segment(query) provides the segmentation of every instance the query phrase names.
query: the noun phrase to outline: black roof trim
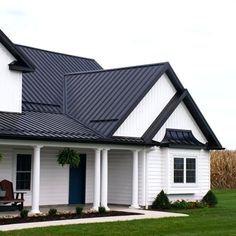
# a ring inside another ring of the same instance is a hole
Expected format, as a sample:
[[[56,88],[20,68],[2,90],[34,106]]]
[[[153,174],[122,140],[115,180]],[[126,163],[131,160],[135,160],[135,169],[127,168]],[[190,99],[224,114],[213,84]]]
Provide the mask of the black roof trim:
[[[192,97],[189,92],[187,92],[187,96],[183,100],[190,113],[193,117],[197,124],[200,128],[202,132],[208,141],[208,148],[213,150],[216,149],[224,149],[219,141],[212,130],[202,114]]]
[[[108,72],[120,70],[130,69],[146,67],[151,66],[157,66],[169,64],[168,62],[161,62],[163,63],[158,63],[148,64],[133,66],[123,67],[107,69],[95,70],[88,71],[76,72],[70,73],[66,73],[65,76],[75,75],[86,74],[98,73],[103,72]]]
[[[57,54],[65,56],[74,57],[87,60],[95,61],[94,59],[85,57],[78,56],[64,53],[54,51],[43,49],[30,46],[23,45],[19,44],[15,44],[16,46],[23,47],[35,50],[42,51],[50,53]]]
[[[25,140],[32,141],[32,140],[39,141],[46,141],[65,142],[85,143],[100,144],[110,144],[125,145],[144,146],[150,146],[148,147],[157,146],[155,143],[156,142],[146,143],[142,141],[144,140],[138,139],[132,139],[124,137],[112,139],[101,138],[95,139],[75,138],[54,137],[34,136],[14,135],[1,134],[0,135],[0,139],[19,140]]]
[[[170,116],[183,99],[187,94],[187,90],[185,90],[181,93],[177,92],[172,98],[161,112],[159,115],[153,122],[147,130],[143,135],[142,137],[146,142],[150,142],[159,130]]]
[[[9,69],[12,70],[26,72],[32,72],[35,70],[35,66],[33,64],[28,58],[26,55],[25,55],[20,51],[17,48],[9,38],[0,30],[0,43],[2,43],[5,48],[16,58],[16,60],[9,64]]]
[[[166,121],[181,102],[183,101],[186,106],[204,135],[208,141],[207,145],[208,149],[212,150],[219,149],[224,149],[217,138],[207,122],[202,114],[191,96],[188,91],[186,89],[180,94],[177,92],[174,96],[162,111],[143,135],[142,137],[146,142],[150,142],[162,126]]]
[[[191,130],[174,129],[170,129],[168,128],[162,141],[161,142],[161,147],[165,147],[188,148],[186,147],[193,149],[191,148],[198,149],[206,149],[207,147],[207,145],[202,143],[195,138]]]

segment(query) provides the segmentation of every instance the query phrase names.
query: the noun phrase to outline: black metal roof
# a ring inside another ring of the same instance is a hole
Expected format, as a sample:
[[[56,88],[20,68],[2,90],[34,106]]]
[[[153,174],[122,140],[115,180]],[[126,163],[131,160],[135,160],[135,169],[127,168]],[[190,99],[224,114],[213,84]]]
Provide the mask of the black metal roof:
[[[208,148],[213,149],[222,149],[222,146],[201,113],[191,96],[181,83],[169,63],[163,63],[105,70],[94,60],[86,58],[68,55],[25,46],[13,44],[0,29],[0,41],[17,60],[9,64],[9,69],[23,71],[23,99],[22,106],[24,111],[22,114],[4,113],[0,113],[0,137],[34,139],[43,139],[71,141],[119,143],[141,145],[160,145],[152,140],[154,136],[176,108],[182,100],[183,101],[208,141]],[[116,137],[112,136],[118,128],[158,80],[165,72],[174,86],[177,92],[144,134],[142,138],[130,137]],[[168,131],[167,139],[173,132]]]
[[[12,135],[12,134],[20,136],[31,137],[35,136],[42,137],[67,138],[78,138],[93,139],[102,138],[102,136],[78,122],[65,115],[61,114],[46,113],[40,112],[28,112],[26,111],[21,114],[15,113],[6,113],[0,112],[0,131],[1,135]]]
[[[108,136],[111,136],[119,126],[147,93],[165,71],[169,65],[168,63],[159,63],[150,65],[122,68],[98,71],[93,71],[89,72],[66,75],[66,112],[69,114],[85,123],[94,129]]]
[[[4,33],[0,30],[0,43],[13,55],[16,60],[10,63],[9,65],[9,69],[12,70],[27,72],[31,72],[35,70],[35,67],[31,60],[26,56],[19,50],[18,49]]]
[[[99,143],[122,144],[126,144],[151,146],[157,143],[152,141],[153,142],[148,143],[140,138],[126,137],[117,137],[107,138],[88,127],[80,122],[75,120],[67,115],[61,114],[38,112],[26,111],[20,114],[18,113],[12,113],[0,112],[0,138],[15,139],[37,140],[54,141],[64,141],[90,143]]]
[[[62,112],[63,96],[63,90],[64,74],[71,72],[87,71],[94,70],[98,70],[103,68],[93,59],[91,59],[80,57],[59,53],[44,50],[20,45],[16,45],[16,47],[21,53],[25,55],[33,62],[36,67],[35,71],[32,73],[23,73],[23,110],[31,111],[56,112]]]
[[[162,141],[161,142],[161,146],[166,147],[183,147],[188,148],[186,147],[193,148],[206,148],[206,145],[197,140],[194,136],[191,130],[173,129],[166,129],[166,132],[164,137]]]

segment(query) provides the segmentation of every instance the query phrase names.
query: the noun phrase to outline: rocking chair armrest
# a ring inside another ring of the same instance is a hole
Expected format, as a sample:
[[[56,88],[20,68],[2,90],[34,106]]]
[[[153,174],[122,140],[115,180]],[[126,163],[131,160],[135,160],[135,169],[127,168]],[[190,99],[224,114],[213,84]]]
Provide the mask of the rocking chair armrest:
[[[24,194],[26,194],[26,192],[13,192],[16,193],[16,199],[19,199],[23,200],[24,198]],[[19,197],[20,194],[20,198]]]

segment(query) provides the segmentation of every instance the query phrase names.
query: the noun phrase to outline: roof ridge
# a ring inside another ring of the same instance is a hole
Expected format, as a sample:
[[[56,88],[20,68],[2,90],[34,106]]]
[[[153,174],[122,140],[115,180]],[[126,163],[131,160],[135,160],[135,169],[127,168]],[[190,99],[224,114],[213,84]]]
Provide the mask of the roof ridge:
[[[89,60],[96,61],[95,59],[91,58],[83,57],[69,54],[65,53],[58,52],[45,49],[33,47],[32,46],[28,46],[19,44],[13,44],[18,47],[22,47],[29,48],[35,50],[42,51],[50,53],[58,54],[66,56],[80,58],[80,59]]]
[[[64,74],[64,76],[75,75],[83,74],[87,74],[103,72],[116,71],[118,70],[131,69],[146,67],[155,66],[159,66],[167,64],[169,64],[169,62],[163,62],[159,63],[147,64],[139,65],[124,67],[114,68],[106,69],[96,70],[86,71],[76,72],[68,73]]]

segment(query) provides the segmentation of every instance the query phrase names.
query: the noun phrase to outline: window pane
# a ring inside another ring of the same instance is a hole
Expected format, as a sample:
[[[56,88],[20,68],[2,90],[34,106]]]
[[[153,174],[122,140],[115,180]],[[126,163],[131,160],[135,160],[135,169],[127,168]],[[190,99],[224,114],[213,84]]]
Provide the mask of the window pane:
[[[186,182],[189,183],[195,183],[196,181],[196,160],[192,158],[187,158],[186,161]]]
[[[18,154],[17,157],[17,171],[31,171],[31,155]]]
[[[19,172],[21,173],[17,173],[16,184],[16,190],[30,190],[30,184],[31,174],[29,173],[23,173]]]
[[[30,190],[31,174],[31,155],[22,154],[18,154],[17,157],[16,175],[16,190]]]
[[[174,158],[174,183],[183,183],[184,181],[184,159],[182,158]]]

